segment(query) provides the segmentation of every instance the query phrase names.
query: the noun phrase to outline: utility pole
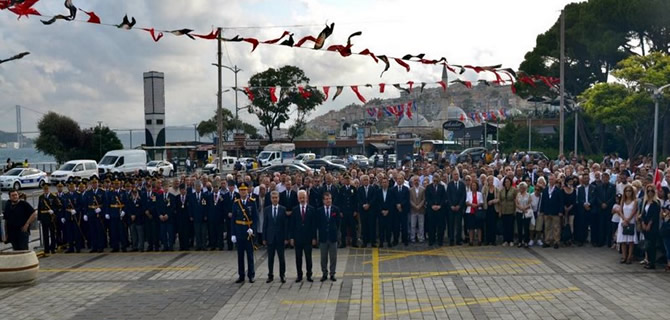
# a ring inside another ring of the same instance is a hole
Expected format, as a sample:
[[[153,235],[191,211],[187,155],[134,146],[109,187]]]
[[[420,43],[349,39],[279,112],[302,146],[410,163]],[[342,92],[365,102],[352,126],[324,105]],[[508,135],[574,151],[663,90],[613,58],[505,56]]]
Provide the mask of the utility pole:
[[[559,124],[559,155],[564,155],[564,114],[565,100],[564,96],[565,92],[564,88],[565,88],[565,48],[565,13],[562,9],[560,19],[560,86],[559,90],[560,100],[560,108],[559,113],[560,117]]]
[[[132,129],[130,129],[129,132],[129,138],[130,142],[129,147],[131,149],[133,149],[132,138]]]
[[[102,155],[102,121],[98,121],[98,125],[99,133],[98,131],[99,139],[99,154],[98,158],[101,159]]]
[[[574,110],[575,114],[574,133],[574,155],[576,159],[578,152],[578,116],[580,109],[579,105],[578,107],[577,105]]]
[[[222,32],[222,28],[217,29],[218,37],[217,35],[218,52],[217,57],[218,81],[217,104],[217,129],[218,141],[217,145],[218,163],[217,167],[219,173],[222,172],[222,153],[223,143],[222,139],[223,133],[222,95]]]
[[[18,147],[21,148],[23,143],[22,142],[22,130],[21,111],[21,107],[20,105],[16,105],[16,123],[17,141]]]

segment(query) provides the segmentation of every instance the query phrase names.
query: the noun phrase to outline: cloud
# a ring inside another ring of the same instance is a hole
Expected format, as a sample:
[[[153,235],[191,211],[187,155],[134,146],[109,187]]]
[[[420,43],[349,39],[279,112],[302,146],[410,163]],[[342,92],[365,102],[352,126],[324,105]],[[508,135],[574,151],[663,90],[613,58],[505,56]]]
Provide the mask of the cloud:
[[[105,23],[120,23],[123,15],[134,16],[140,26],[154,26],[158,29],[195,29],[199,33],[207,33],[216,26],[225,26],[224,36],[239,34],[265,39],[277,37],[284,29],[296,32],[296,39],[307,34],[318,34],[325,22],[336,22],[335,32],[327,44],[345,43],[348,34],[361,30],[363,35],[354,39],[354,51],[368,48],[373,51],[399,56],[409,53],[425,53],[431,57],[446,56],[451,63],[474,64],[502,64],[515,69],[534,44],[535,37],[554,23],[565,0],[545,1],[425,1],[373,0],[369,1],[265,0],[244,1],[216,0],[161,0],[135,1],[79,0],[74,3],[86,10],[94,10]],[[102,121],[113,128],[143,128],[143,72],[153,70],[165,72],[167,126],[189,125],[212,116],[216,106],[217,72],[211,64],[216,61],[216,42],[167,35],[158,43],[153,42],[148,33],[141,31],[123,31],[108,27],[60,21],[51,26],[43,26],[35,16],[17,21],[13,14],[3,10],[0,14],[0,56],[8,56],[25,50],[32,54],[22,60],[0,65],[0,112],[18,104],[43,112],[53,110],[69,116],[82,123],[83,127]],[[409,74],[396,65],[380,79],[382,64],[376,64],[368,57],[342,58],[333,53],[268,46],[261,46],[252,54],[247,43],[226,43],[223,58],[225,65],[236,65],[244,70],[238,74],[239,85],[243,86],[253,74],[288,64],[300,66],[314,85],[400,83],[410,80],[431,82],[439,80],[442,71],[438,67],[413,64]],[[313,114],[318,115],[358,101],[349,89],[334,102],[328,101]],[[62,2],[41,1],[35,6],[43,13],[63,13]],[[41,114],[27,111],[23,115],[24,131],[34,130]],[[377,89],[361,88],[361,93],[367,98],[398,96],[394,88],[380,95]],[[12,110],[9,116],[0,117],[0,127],[12,131],[15,123]],[[310,25],[306,27],[278,28],[240,28],[236,27],[268,25]],[[234,92],[223,94],[223,107],[234,108]],[[234,81],[232,72],[223,69],[224,86],[232,86]],[[239,113],[243,120],[255,123],[257,119],[244,110]],[[239,93],[239,106],[249,103],[246,96]]]

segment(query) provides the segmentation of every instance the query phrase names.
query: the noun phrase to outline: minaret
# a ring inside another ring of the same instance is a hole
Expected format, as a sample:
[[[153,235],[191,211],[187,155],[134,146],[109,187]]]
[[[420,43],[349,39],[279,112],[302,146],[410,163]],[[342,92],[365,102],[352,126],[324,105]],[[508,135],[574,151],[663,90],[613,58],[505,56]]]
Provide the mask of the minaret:
[[[448,73],[447,70],[446,65],[443,65],[443,68],[441,80],[447,85],[447,88],[449,85]],[[448,97],[447,94],[446,90],[443,90],[441,93],[441,98],[445,99]]]
[[[166,142],[165,131],[165,103],[164,80],[164,73],[153,71],[143,73],[144,81],[144,101],[146,146],[153,147],[164,147]],[[149,153],[150,158],[155,159],[164,159],[164,152],[155,152],[151,150]]]

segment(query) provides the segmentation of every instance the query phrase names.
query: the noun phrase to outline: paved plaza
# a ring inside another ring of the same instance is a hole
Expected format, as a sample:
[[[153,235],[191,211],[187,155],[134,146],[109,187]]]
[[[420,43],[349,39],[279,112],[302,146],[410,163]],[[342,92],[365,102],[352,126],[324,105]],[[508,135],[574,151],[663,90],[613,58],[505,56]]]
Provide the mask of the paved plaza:
[[[319,282],[320,273],[319,256],[315,251],[315,282],[295,283],[294,251],[287,250],[287,284],[280,283],[276,263],[274,283],[267,284],[267,257],[263,248],[256,252],[257,279],[255,283],[233,284],[237,277],[236,255],[235,251],[150,253],[57,254],[40,260],[41,268],[38,281],[34,286],[0,289],[0,316],[5,319],[335,319],[664,319],[670,312],[670,273],[646,271],[638,265],[620,265],[615,250],[598,248],[524,249],[505,247],[427,247],[422,244],[407,247],[352,249],[338,250],[337,282]]]

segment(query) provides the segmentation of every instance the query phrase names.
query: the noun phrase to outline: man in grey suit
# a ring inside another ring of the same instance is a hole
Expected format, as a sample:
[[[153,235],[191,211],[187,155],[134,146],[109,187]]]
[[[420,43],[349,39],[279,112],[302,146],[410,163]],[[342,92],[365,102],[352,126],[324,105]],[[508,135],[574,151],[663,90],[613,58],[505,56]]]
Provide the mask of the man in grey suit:
[[[411,242],[415,242],[418,238],[418,242],[424,242],[424,230],[425,206],[426,202],[425,195],[425,190],[419,183],[419,178],[415,175],[411,180],[412,187],[410,190],[410,232],[409,236]]]
[[[288,234],[287,230],[288,222],[288,218],[286,214],[286,210],[283,206],[279,205],[279,194],[276,190],[271,193],[271,205],[264,208],[264,214],[265,216],[263,229],[264,239],[263,244],[267,246],[268,254],[268,265],[269,273],[266,283],[272,282],[274,278],[273,272],[274,266],[274,258],[276,253],[279,259],[279,269],[281,282],[285,284],[285,274],[286,268],[284,250],[285,246],[288,242]]]

